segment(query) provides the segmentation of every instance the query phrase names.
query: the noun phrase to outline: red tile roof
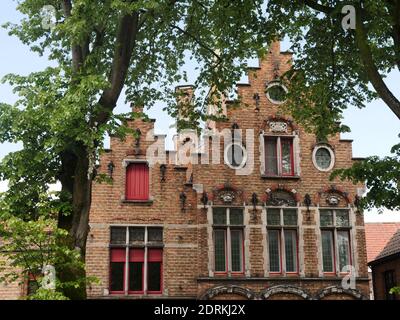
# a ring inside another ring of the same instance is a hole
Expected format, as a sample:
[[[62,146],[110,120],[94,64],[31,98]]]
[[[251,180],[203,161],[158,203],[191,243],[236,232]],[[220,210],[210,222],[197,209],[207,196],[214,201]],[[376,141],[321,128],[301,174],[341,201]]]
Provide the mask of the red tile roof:
[[[396,232],[396,231],[400,230],[400,222],[395,223],[393,222],[391,223],[365,223],[366,242],[367,250],[367,258],[368,262],[375,260],[378,256],[383,257],[383,256],[387,250],[385,248]],[[393,243],[391,243],[390,248],[392,253],[393,249]],[[384,250],[385,249],[385,252],[381,252]],[[400,234],[400,232],[397,233]]]

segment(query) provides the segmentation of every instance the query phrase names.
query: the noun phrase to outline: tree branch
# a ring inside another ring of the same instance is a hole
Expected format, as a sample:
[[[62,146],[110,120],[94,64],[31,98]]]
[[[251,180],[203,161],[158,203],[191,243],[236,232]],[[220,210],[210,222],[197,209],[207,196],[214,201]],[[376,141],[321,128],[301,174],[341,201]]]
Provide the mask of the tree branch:
[[[176,29],[182,33],[183,34],[193,39],[196,43],[202,47],[207,50],[215,56],[220,63],[222,60],[220,56],[211,48],[207,46],[198,39],[198,38],[187,31],[178,26],[171,24],[170,26],[174,29]]]
[[[334,10],[334,9],[328,6],[318,3],[318,1],[310,0],[304,0],[300,1],[302,2],[307,6],[317,11],[327,14],[331,14]]]
[[[134,13],[123,16],[120,21],[115,44],[115,48],[111,71],[109,77],[110,87],[103,92],[98,102],[102,109],[94,120],[98,125],[107,122],[111,113],[115,106],[124,85],[137,35],[139,30],[138,27],[139,16],[138,12],[134,12]]]
[[[72,63],[73,71],[76,72],[79,70],[83,63],[83,55],[81,46],[76,44],[72,44],[72,49],[71,47],[72,55]],[[67,19],[71,16],[72,6],[71,0],[63,0],[62,5],[65,17]]]
[[[389,108],[393,111],[396,116],[400,119],[400,102],[393,94],[386,85],[381,76],[374,62],[371,50],[368,44],[367,35],[363,22],[363,17],[361,10],[357,10],[356,19],[356,27],[355,32],[356,44],[359,50],[362,61],[364,65],[365,70],[371,83],[376,91]]]

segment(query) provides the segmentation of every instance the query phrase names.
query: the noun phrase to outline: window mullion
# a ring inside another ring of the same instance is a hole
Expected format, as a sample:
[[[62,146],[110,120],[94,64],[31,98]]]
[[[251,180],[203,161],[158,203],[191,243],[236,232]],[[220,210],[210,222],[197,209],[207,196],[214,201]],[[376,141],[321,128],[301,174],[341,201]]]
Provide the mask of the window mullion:
[[[282,174],[282,162],[281,145],[281,138],[279,137],[277,137],[277,168],[278,176],[281,176]]]
[[[129,229],[127,226],[126,230],[126,234],[125,253],[125,264],[124,269],[125,267],[124,273],[125,271],[124,284],[124,294],[127,295],[128,295],[129,283]]]
[[[227,236],[227,248],[228,270],[228,275],[230,275],[232,271],[231,246],[231,231],[229,225],[228,226],[226,230],[227,230],[226,238]]]
[[[145,239],[144,246],[145,244],[144,251],[144,265],[143,276],[144,280],[143,289],[145,295],[147,295],[148,281],[147,282],[148,264],[148,248],[147,244],[148,240],[148,230],[146,226],[145,229]]]

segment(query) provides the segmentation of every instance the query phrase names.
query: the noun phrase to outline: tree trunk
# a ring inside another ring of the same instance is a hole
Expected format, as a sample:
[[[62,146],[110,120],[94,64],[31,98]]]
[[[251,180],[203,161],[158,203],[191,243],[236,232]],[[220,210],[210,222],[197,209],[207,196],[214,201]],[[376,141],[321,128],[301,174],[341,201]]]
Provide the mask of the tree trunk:
[[[92,178],[89,174],[89,154],[87,150],[84,146],[80,145],[78,148],[76,165],[74,175],[72,199],[73,214],[70,234],[74,242],[74,246],[81,250],[82,257],[85,257],[86,247],[86,241],[89,230],[89,212],[91,204],[91,200]]]

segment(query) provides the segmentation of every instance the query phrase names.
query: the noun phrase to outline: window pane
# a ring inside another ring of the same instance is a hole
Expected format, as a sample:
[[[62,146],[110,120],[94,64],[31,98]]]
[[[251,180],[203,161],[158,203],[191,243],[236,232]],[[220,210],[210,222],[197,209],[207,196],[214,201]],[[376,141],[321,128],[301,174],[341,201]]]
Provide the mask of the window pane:
[[[291,175],[293,174],[292,157],[292,140],[290,139],[281,139],[281,150],[282,156],[281,154],[282,160],[281,164],[282,168],[282,174],[285,175]]]
[[[227,151],[226,154],[228,159],[227,160],[231,166],[236,167],[238,167],[242,165],[244,160],[244,153],[241,143],[236,143],[229,146]]]
[[[111,271],[110,288],[112,292],[120,291],[124,291],[124,271],[125,263],[123,262],[111,262]]]
[[[31,279],[28,280],[27,296],[35,294],[39,288],[40,287],[38,281]]]
[[[243,225],[243,211],[244,210],[240,209],[231,208],[230,211],[230,224],[233,225]]]
[[[111,227],[111,244],[126,244],[126,228],[124,227]]]
[[[243,271],[242,269],[243,263],[242,259],[243,255],[243,241],[242,230],[232,230],[231,233],[231,249],[232,271],[235,272],[239,272]]]
[[[295,209],[284,209],[283,212],[284,225],[293,225],[293,226],[297,225],[297,210]]]
[[[213,211],[213,224],[217,224],[226,225],[227,221],[226,220],[226,209],[224,208],[214,208]]]
[[[322,227],[325,226],[333,226],[333,214],[332,210],[320,210],[320,224]]]
[[[267,212],[267,225],[280,225],[280,209],[268,209]]]
[[[148,228],[148,241],[151,242],[163,242],[163,232],[162,228]]]
[[[215,230],[214,232],[215,262],[215,271],[218,272],[225,272],[226,270],[226,261],[225,256],[226,258],[225,249],[225,230]]]
[[[269,256],[270,272],[280,272],[280,235],[278,230],[269,230],[268,232],[269,248]]]
[[[141,262],[130,262],[129,265],[129,291],[143,291],[143,263]]]
[[[334,272],[334,268],[333,263],[334,259],[333,258],[333,232],[331,231],[322,231],[321,235],[322,237],[322,244],[323,264],[323,271],[326,272]]]
[[[341,272],[343,268],[343,267],[347,265],[350,265],[350,249],[349,236],[349,232],[347,231],[338,231],[337,234],[338,249],[339,259],[339,267]]]
[[[278,174],[277,165],[277,138],[273,137],[267,137],[265,141],[266,141],[265,148],[265,158],[266,174],[269,175],[276,175]]]
[[[349,226],[349,214],[348,210],[336,210],[336,225],[340,227],[345,227]]]
[[[285,241],[285,248],[286,268],[286,272],[297,272],[297,234],[295,230],[286,230],[284,231]]]
[[[328,149],[326,148],[320,148],[316,151],[315,158],[317,166],[321,169],[327,169],[330,167],[332,159],[331,160],[331,155]]]
[[[148,291],[160,292],[161,290],[161,262],[149,262],[148,265]]]
[[[142,242],[144,242],[145,228],[143,227],[130,227],[129,230],[129,243]]]

